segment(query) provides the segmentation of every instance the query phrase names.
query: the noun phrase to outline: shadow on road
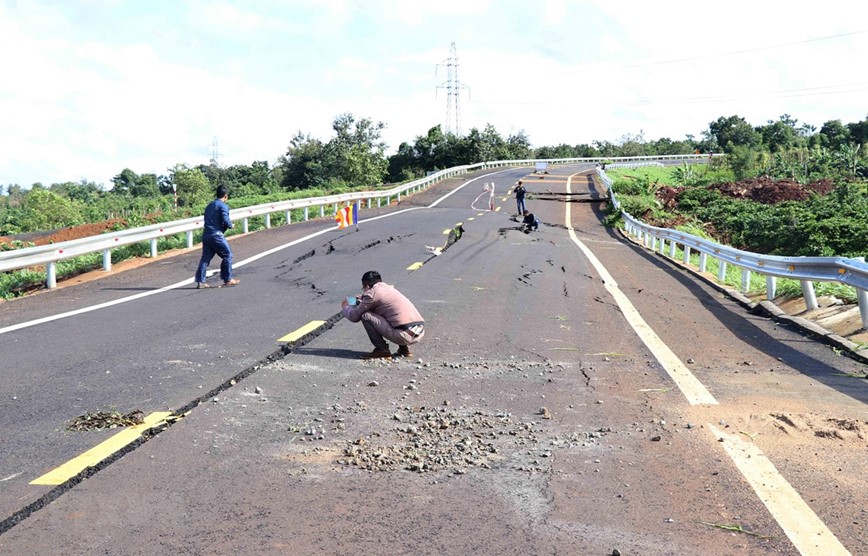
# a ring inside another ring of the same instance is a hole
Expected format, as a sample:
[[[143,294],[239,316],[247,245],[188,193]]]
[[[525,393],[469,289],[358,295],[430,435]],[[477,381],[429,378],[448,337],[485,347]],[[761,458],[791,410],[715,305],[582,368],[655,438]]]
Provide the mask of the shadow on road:
[[[315,348],[301,347],[292,350],[292,354],[311,356],[315,356],[330,357],[344,359],[353,359],[360,360],[361,355],[368,352],[335,348]]]

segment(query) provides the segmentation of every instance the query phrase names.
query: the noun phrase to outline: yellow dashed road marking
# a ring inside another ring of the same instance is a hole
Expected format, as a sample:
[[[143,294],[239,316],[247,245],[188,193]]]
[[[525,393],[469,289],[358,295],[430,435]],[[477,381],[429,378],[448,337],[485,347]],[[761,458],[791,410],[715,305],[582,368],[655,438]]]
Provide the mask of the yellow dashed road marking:
[[[294,342],[322,325],[327,321],[315,320],[280,338],[276,341],[289,343]]]
[[[33,485],[60,485],[87,468],[97,465],[111,455],[138,439],[143,432],[164,422],[171,412],[154,412],[147,416],[142,424],[130,427],[114,435],[102,443],[29,483]]]
[[[414,263],[408,267],[407,266],[407,270],[413,271],[418,269],[422,267],[424,263],[422,262],[418,262]]]

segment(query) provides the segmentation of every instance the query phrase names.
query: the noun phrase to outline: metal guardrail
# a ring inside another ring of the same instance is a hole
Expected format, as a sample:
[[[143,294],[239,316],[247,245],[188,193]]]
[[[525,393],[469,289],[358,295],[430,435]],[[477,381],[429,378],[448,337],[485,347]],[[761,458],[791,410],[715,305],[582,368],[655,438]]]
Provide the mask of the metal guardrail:
[[[808,311],[819,308],[812,282],[824,281],[835,282],[850,285],[856,289],[863,329],[868,329],[868,264],[864,260],[839,257],[786,257],[757,254],[740,250],[676,230],[651,226],[640,221],[625,211],[621,210],[627,233],[638,239],[644,246],[665,256],[668,244],[668,257],[675,259],[677,245],[682,246],[682,263],[689,264],[692,250],[699,252],[699,271],[706,272],[707,258],[711,257],[719,261],[717,281],[724,282],[727,264],[742,269],[741,290],[748,292],[751,272],[766,276],[766,298],[772,300],[776,293],[776,278],[786,278],[799,280]],[[614,208],[621,209],[612,187],[612,181],[602,169],[598,167],[597,172],[604,183]]]
[[[287,223],[291,223],[291,210],[304,209],[304,220],[308,220],[310,208],[319,207],[319,217],[325,216],[325,206],[334,205],[336,211],[339,204],[366,201],[369,209],[375,199],[379,207],[384,199],[388,205],[393,197],[400,201],[402,195],[420,191],[442,180],[474,170],[500,167],[534,165],[538,163],[562,164],[579,163],[600,163],[606,161],[616,161],[626,163],[646,163],[652,160],[697,160],[706,155],[676,155],[609,158],[611,157],[551,159],[530,159],[486,162],[455,167],[436,172],[424,178],[386,190],[359,192],[269,203],[230,210],[230,220],[243,222],[243,232],[248,232],[248,218],[264,216],[266,228],[270,228],[270,214],[285,212]],[[56,265],[58,261],[98,252],[103,252],[103,270],[111,271],[111,250],[122,246],[148,241],[150,245],[150,257],[157,257],[157,239],[184,233],[188,249],[193,246],[193,232],[203,227],[202,216],[192,218],[106,233],[94,236],[52,244],[0,252],[0,272],[45,265],[46,271],[46,283],[48,288],[56,288]]]

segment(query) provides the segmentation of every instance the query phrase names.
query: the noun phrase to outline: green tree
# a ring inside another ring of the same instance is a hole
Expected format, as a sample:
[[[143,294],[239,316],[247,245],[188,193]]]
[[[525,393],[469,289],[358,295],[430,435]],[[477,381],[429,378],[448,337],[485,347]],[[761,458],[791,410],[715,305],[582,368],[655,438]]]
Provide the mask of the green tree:
[[[25,193],[21,186],[17,184],[11,184],[6,187],[7,193],[7,200],[8,206],[13,207],[18,207],[22,204],[25,194]]]
[[[177,189],[178,205],[182,207],[190,207],[197,203],[206,201],[213,195],[212,186],[208,179],[202,171],[196,168],[190,168],[183,164],[176,164],[171,171],[171,182]]]
[[[855,178],[857,174],[857,170],[860,164],[860,151],[862,145],[846,144],[840,146],[836,154],[836,156],[848,177]]]
[[[324,173],[325,167],[324,146],[321,141],[298,132],[292,139],[285,155],[278,160],[278,165],[283,169],[281,187],[288,191],[322,187],[327,181],[327,177]]]
[[[836,150],[842,145],[847,143],[850,137],[850,132],[848,128],[842,124],[841,120],[831,120],[824,123],[820,130],[821,146]]]
[[[850,141],[858,145],[862,145],[868,143],[868,118],[859,122],[848,123],[847,127],[850,137]]]
[[[756,152],[747,146],[742,145],[738,146],[733,146],[727,155],[726,160],[731,169],[738,180],[751,178],[756,176]]]
[[[389,157],[388,178],[390,182],[402,182],[412,180],[422,176],[424,172],[417,159],[415,150],[413,146],[406,142],[402,142],[399,146],[397,152],[393,155]]]
[[[805,145],[804,138],[796,128],[797,120],[793,119],[790,115],[784,114],[776,121],[769,120],[768,125],[760,127],[759,131],[767,148],[772,152],[778,152]]]
[[[721,117],[709,124],[708,134],[715,139],[718,146],[728,152],[734,147],[743,146],[750,148],[756,148],[760,143],[761,137],[745,119],[738,116],[734,115],[729,117]]]
[[[45,189],[37,188],[31,190],[24,199],[22,206],[21,232],[25,232],[49,230],[76,225],[83,223],[81,204]]]
[[[529,138],[525,132],[522,130],[507,137],[506,144],[509,159],[516,159],[518,160],[532,158],[532,151]]]

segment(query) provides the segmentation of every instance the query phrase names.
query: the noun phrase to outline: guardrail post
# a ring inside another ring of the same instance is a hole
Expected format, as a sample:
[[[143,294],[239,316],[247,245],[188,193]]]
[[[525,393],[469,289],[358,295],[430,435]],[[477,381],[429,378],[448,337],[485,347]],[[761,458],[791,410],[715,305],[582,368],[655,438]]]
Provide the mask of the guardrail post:
[[[377,200],[377,206],[378,208],[381,207],[381,197],[378,197]]]
[[[193,231],[191,230],[186,232],[186,244],[188,249],[193,247]]]
[[[152,258],[156,258],[158,253],[157,246],[157,238],[152,238],[150,241],[150,257]]]
[[[305,207],[304,210],[304,221],[308,221],[309,219],[309,207]]]
[[[107,249],[103,251],[103,270],[107,272],[111,271],[112,267],[111,250]]]
[[[686,266],[690,263],[690,259],[691,249],[689,245],[685,244],[683,246],[683,262]]]
[[[699,271],[702,272],[706,272],[707,264],[707,254],[704,252],[700,251],[699,264]]]
[[[776,296],[776,277],[772,276],[766,276],[766,288],[767,292],[766,296],[767,300],[772,301]]]
[[[324,217],[325,216],[324,209],[324,205],[320,205],[320,217]]]
[[[742,269],[742,278],[741,282],[742,292],[749,292],[751,273],[749,269]]]
[[[271,225],[271,215],[272,214],[269,213],[265,214],[265,227],[266,229],[270,229]]]
[[[809,311],[816,310],[818,306],[816,295],[814,290],[813,283],[809,280],[800,280],[802,292],[806,303],[806,310]]]
[[[863,329],[868,330],[868,291],[860,289],[857,289],[857,293],[858,305],[860,309],[861,320]]]
[[[371,208],[372,203],[370,198],[368,198],[367,201],[367,208]]]
[[[669,257],[673,259],[675,258],[676,252],[676,242],[673,240],[670,241],[669,253]]]
[[[336,202],[334,205],[334,214],[337,215],[338,211],[338,205]]]
[[[46,284],[47,288],[51,289],[55,288],[57,284],[56,277],[56,262],[50,262],[46,264],[47,279]]]
[[[286,224],[291,224],[291,210],[286,210],[285,212]]]
[[[248,218],[244,218],[243,221],[243,233],[245,233],[245,234],[249,232],[249,220]]]
[[[719,266],[718,270],[717,279],[721,284],[725,283],[726,273],[726,269],[727,263],[721,259],[718,259]]]

